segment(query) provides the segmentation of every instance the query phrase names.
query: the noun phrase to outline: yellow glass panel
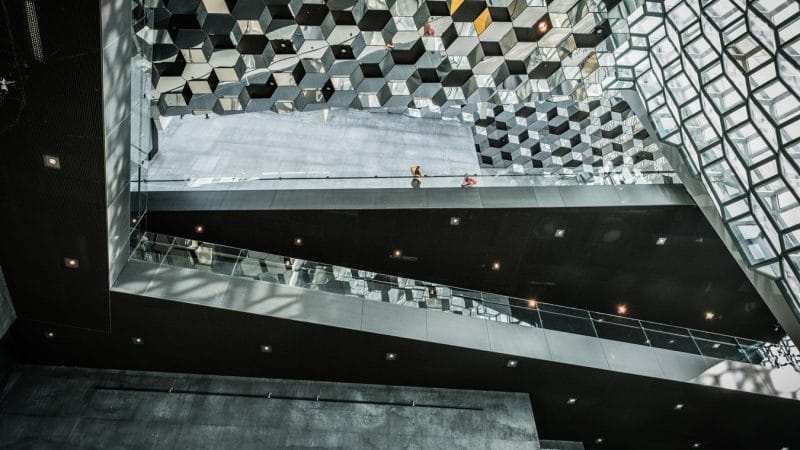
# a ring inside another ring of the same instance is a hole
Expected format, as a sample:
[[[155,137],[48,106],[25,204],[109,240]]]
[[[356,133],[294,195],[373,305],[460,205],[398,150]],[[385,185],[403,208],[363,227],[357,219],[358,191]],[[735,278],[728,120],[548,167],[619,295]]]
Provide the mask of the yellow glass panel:
[[[491,22],[490,14],[488,8],[485,8],[481,13],[475,20],[473,23],[478,35],[479,35],[488,27]]]
[[[450,7],[450,11],[451,17],[455,11],[463,4],[464,0],[451,0]]]

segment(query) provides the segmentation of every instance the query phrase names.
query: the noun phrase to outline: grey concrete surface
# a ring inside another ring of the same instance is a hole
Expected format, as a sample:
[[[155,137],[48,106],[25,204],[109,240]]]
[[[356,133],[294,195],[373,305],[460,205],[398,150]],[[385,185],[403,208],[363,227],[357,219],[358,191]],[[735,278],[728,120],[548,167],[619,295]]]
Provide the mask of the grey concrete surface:
[[[800,400],[800,375],[790,367],[786,370],[721,360],[715,358],[554,330],[492,321],[476,317],[467,317],[429,309],[423,309],[329,292],[243,278],[232,278],[226,275],[142,261],[132,261],[124,269],[114,286],[113,291],[273,317],[306,322],[455,346],[606,370]]]
[[[16,368],[0,399],[0,448],[113,448],[202,449],[327,448],[524,449],[539,450],[538,439],[533,414],[527,394],[315,382],[103,370],[22,366]],[[450,409],[362,403],[365,401],[427,404],[477,408],[473,409]],[[320,396],[323,401],[266,398],[270,392],[275,396],[310,397]],[[332,403],[324,399],[353,400],[357,403]],[[104,387],[122,387],[136,390],[102,389]],[[181,393],[169,392],[170,387]]]
[[[528,208],[545,207],[552,208],[584,206],[607,207],[670,205],[694,205],[692,200],[681,185],[633,185],[629,186],[613,186],[599,194],[595,186],[570,186],[566,195],[562,193],[564,186],[549,186],[518,188],[503,187],[420,189],[337,189],[323,192],[319,190],[281,190],[189,191],[151,191],[147,193],[148,211],[276,210],[384,209],[515,208]]]
[[[132,20],[130,2],[123,0],[101,0],[100,7],[102,22],[102,57],[103,71],[102,75],[105,166],[106,208],[108,243],[109,284],[112,283],[121,270],[128,257],[128,242],[130,214],[130,163],[131,133],[131,55],[133,51],[133,39],[130,30]]]
[[[1,267],[0,268],[0,338],[2,338],[16,318],[16,313],[14,309]]]
[[[180,178],[302,176],[318,177],[331,176],[367,176],[408,175],[410,165],[421,165],[426,173],[451,174],[478,173],[479,167],[469,124],[437,120],[416,119],[403,116],[339,109],[325,111],[285,114],[267,112],[230,116],[215,116],[207,120],[202,116],[186,116],[182,119],[174,117],[159,135],[159,152],[149,168],[149,178],[154,180]]]

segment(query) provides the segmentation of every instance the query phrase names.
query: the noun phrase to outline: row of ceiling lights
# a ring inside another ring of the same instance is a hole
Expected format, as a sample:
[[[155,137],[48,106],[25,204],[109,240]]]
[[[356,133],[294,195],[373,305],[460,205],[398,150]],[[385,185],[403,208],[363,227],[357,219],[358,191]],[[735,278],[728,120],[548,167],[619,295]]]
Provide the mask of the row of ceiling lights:
[[[386,352],[384,358],[388,361],[395,361],[399,359],[399,355],[394,352]],[[260,344],[260,351],[263,353],[273,353],[273,347],[269,344]],[[517,368],[519,365],[519,361],[515,359],[508,359],[506,363],[506,368]],[[141,337],[132,337],[131,341],[133,345],[144,345],[144,339]],[[574,405],[578,403],[578,397],[569,397],[566,401],[566,405]],[[683,403],[677,403],[673,406],[673,410],[678,411],[683,411],[686,405]],[[56,335],[51,330],[44,333],[46,339],[55,339]],[[595,444],[603,444],[605,441],[603,437],[599,437],[595,439]],[[691,444],[691,448],[701,448],[703,445],[699,442],[695,442]],[[779,450],[790,450],[789,447],[784,446]]]

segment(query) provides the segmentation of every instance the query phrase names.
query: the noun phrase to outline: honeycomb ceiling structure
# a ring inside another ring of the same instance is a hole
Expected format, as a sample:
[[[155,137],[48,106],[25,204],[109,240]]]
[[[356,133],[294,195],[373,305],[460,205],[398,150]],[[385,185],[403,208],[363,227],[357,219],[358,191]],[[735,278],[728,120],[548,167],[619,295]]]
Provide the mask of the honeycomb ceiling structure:
[[[614,72],[613,50],[628,40],[627,15],[642,0],[309,0],[148,0],[149,25],[137,34],[150,49],[154,92],[162,116],[211,111],[219,114],[266,110],[282,112],[341,107],[365,109],[382,108],[397,112],[412,110],[422,116],[436,115],[443,109],[481,101],[503,105],[549,100],[555,95],[580,100],[603,97],[603,85]]]

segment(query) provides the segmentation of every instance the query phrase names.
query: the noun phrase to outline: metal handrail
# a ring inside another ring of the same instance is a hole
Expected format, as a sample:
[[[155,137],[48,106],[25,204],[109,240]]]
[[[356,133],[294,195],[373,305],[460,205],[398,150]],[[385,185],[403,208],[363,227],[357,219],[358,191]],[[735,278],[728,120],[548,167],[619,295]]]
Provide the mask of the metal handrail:
[[[259,279],[244,275],[242,261],[249,260],[264,262],[263,271],[259,275],[269,274],[277,277],[278,272],[269,272],[269,263],[274,267],[283,264],[284,280],[287,273],[298,274],[305,270],[308,275],[323,273],[326,277],[323,284],[307,283],[301,287],[318,289],[331,281],[360,281],[384,285],[397,290],[413,289],[422,290],[421,299],[412,303],[430,302],[435,299],[444,306],[443,300],[461,299],[472,317],[506,322],[526,326],[564,331],[635,344],[772,367],[791,366],[800,373],[800,353],[788,336],[776,344],[710,332],[587,310],[435,283],[415,280],[408,278],[260,252],[253,256],[251,251],[194,240],[147,232],[132,236],[132,259],[155,259],[153,255],[159,255],[157,263],[171,265],[169,257],[186,258],[175,254],[173,250],[180,249],[189,253],[202,248],[219,261],[220,253],[214,250],[220,248],[233,250],[232,254],[224,253],[231,267],[222,275]],[[627,340],[603,330],[598,324],[633,333]],[[677,345],[677,338],[691,341],[694,350],[690,351]],[[364,292],[338,292],[345,295],[368,299],[370,291]],[[466,300],[483,308],[483,313],[466,306]],[[657,345],[655,337],[665,337],[667,344]],[[583,322],[586,332],[582,333],[573,326]],[[336,267],[349,275],[337,279]],[[685,334],[654,329],[658,327],[681,331]],[[454,308],[446,311],[442,305],[442,312],[457,312]],[[568,314],[569,310],[580,314]],[[162,247],[154,252],[155,246]],[[243,274],[237,274],[238,268]]]

